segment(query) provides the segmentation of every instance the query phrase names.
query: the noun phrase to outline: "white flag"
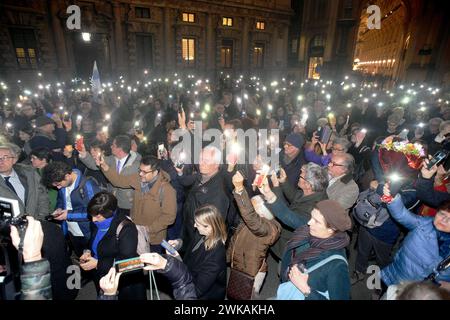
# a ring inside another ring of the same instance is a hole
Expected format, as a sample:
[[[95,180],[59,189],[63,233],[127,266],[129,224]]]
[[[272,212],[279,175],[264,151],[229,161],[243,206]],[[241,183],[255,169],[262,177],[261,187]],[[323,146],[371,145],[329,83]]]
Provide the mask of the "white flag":
[[[102,90],[101,85],[99,73],[97,66],[96,61],[94,61],[93,71],[91,79],[91,83],[92,91],[94,94],[94,96],[99,96]]]

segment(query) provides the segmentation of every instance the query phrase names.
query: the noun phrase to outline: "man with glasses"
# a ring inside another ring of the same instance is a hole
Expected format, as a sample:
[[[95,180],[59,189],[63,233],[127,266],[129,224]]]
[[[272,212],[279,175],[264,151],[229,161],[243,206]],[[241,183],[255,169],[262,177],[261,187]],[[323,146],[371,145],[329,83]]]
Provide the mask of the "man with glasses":
[[[353,179],[353,172],[355,164],[353,156],[347,153],[340,154],[334,154],[328,164],[328,174],[330,180],[326,191],[329,199],[335,200],[339,202],[345,210],[349,210],[355,203],[359,194],[359,189],[356,183]]]
[[[88,203],[100,189],[95,179],[91,177],[86,177],[77,169],[73,169],[68,163],[56,161],[51,163],[44,168],[42,175],[42,182],[49,188],[57,188],[58,192],[56,208],[52,215],[54,220],[62,222],[62,227],[65,235],[69,238],[74,250],[78,256],[82,255],[84,249],[88,248],[88,242],[90,239],[90,222],[87,212]]]
[[[96,160],[97,164],[110,182],[117,188],[130,188],[134,190],[133,205],[131,209],[131,218],[136,225],[147,226],[150,240],[150,251],[155,252],[162,253],[161,241],[167,237],[167,227],[174,223],[176,216],[177,209],[176,192],[170,183],[170,178],[169,174],[160,169],[160,161],[156,158],[152,156],[144,156],[140,162],[138,173],[129,175],[121,174],[109,166],[103,157]]]
[[[18,200],[19,202],[20,213],[32,216],[36,219],[43,219],[48,215],[49,205],[49,200],[47,192],[45,188],[41,183],[41,179],[39,175],[33,167],[17,163],[18,159],[18,153],[20,153],[20,148],[12,144],[0,145],[0,195],[3,197]]]
[[[127,175],[138,174],[139,165],[141,158],[140,154],[131,150],[131,138],[125,135],[118,135],[113,140],[111,147],[111,151],[112,155],[104,158],[107,165],[115,169],[118,174]],[[112,192],[116,197],[118,201],[119,212],[129,216],[134,194],[133,189],[129,188],[112,187]],[[91,154],[87,152],[83,145],[83,149],[80,153],[79,157],[85,166],[92,170],[100,170],[96,165],[96,160]]]

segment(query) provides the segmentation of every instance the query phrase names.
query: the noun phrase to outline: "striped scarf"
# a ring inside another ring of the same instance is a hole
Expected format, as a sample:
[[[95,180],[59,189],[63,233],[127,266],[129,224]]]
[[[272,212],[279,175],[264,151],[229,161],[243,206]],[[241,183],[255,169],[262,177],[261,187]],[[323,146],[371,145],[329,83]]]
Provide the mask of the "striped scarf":
[[[318,256],[325,251],[340,249],[344,248],[350,243],[350,239],[346,232],[339,232],[335,233],[332,237],[324,239],[314,237],[310,235],[310,229],[307,225],[298,228],[294,233],[292,238],[288,241],[286,247],[286,251],[293,250],[290,265],[291,266],[301,263],[305,264],[306,261],[314,258]],[[295,253],[295,248],[296,248],[309,241],[310,247],[297,255]]]

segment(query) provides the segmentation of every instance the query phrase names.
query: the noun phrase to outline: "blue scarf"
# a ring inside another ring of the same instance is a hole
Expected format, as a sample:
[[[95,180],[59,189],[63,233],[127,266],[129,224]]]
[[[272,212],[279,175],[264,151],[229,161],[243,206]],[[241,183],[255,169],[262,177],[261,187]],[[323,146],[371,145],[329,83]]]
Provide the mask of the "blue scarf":
[[[93,257],[97,259],[98,259],[98,255],[97,250],[99,242],[101,241],[108,231],[110,227],[111,223],[115,216],[114,212],[113,216],[102,221],[98,222],[94,222],[98,230],[94,239],[92,246]]]

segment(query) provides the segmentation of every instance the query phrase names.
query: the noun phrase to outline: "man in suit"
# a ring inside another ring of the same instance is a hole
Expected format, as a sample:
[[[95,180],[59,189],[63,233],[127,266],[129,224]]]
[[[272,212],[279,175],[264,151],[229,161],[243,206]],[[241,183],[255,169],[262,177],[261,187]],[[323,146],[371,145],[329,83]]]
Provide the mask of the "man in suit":
[[[18,200],[21,215],[26,214],[32,216],[36,219],[43,220],[49,213],[49,200],[47,190],[41,183],[41,179],[38,173],[33,167],[17,163],[19,148],[12,144],[4,144],[0,146],[0,193],[2,197]]]
[[[333,155],[328,165],[328,172],[330,180],[326,191],[329,199],[335,200],[339,202],[345,210],[349,210],[355,203],[359,194],[359,190],[357,185],[352,176],[355,165],[355,161],[352,155],[346,153]]]
[[[66,284],[69,276],[66,272],[67,268],[71,263],[67,250],[62,231],[56,224],[45,221],[45,217],[49,214],[49,200],[47,190],[41,183],[41,178],[37,172],[33,167],[17,163],[20,148],[13,143],[0,144],[0,195],[5,198],[18,200],[19,204],[20,215],[29,215],[36,219],[41,221],[44,237],[42,249],[44,258],[49,260],[51,272],[51,286],[53,299],[58,300],[75,299],[78,290],[69,289]],[[10,261],[17,261],[16,257],[17,253],[9,251],[10,257]],[[0,252],[0,265],[3,264],[3,258]]]
[[[141,155],[131,150],[131,138],[124,135],[117,135],[114,139],[111,145],[111,149],[112,155],[105,157],[105,163],[110,167],[115,169],[117,173],[125,176],[139,173],[138,172],[141,159]],[[131,188],[126,188],[112,187],[113,193],[116,197],[118,201],[118,211],[123,214],[129,216],[133,204],[134,190]],[[86,167],[92,170],[99,170],[94,159],[90,153],[85,150],[80,151],[80,159]]]

